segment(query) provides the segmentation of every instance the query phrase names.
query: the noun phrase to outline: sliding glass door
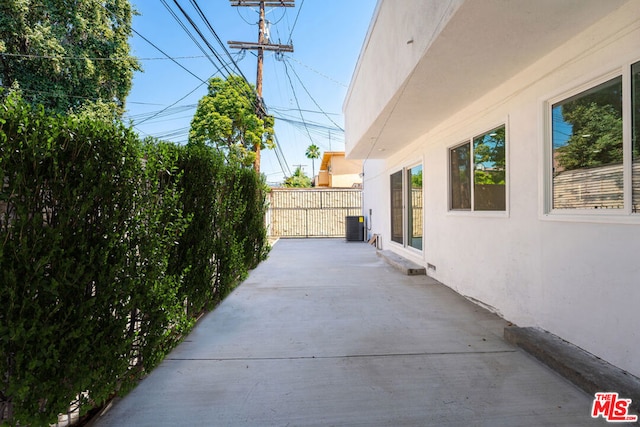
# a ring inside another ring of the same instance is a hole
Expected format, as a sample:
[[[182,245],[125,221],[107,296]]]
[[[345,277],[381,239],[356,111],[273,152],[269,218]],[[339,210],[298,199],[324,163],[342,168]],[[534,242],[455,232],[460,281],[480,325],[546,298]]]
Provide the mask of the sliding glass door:
[[[390,175],[390,194],[391,198],[390,202],[391,210],[390,214],[391,218],[391,240],[406,247],[412,247],[418,250],[422,250],[423,246],[423,198],[422,183],[423,169],[421,164],[409,168],[405,168]]]

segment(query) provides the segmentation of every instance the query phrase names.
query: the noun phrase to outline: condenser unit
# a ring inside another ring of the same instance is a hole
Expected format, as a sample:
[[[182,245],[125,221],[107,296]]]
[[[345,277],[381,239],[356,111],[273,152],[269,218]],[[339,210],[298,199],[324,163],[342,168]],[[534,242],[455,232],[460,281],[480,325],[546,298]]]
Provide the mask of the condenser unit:
[[[364,241],[364,216],[348,216],[345,218],[346,232],[346,241]]]

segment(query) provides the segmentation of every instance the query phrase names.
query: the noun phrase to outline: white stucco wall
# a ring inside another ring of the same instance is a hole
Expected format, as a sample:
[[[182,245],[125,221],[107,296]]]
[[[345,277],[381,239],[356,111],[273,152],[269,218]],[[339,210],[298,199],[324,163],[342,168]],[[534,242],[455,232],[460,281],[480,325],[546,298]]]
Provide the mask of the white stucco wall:
[[[358,114],[353,114],[348,117],[349,122],[347,141],[358,141],[400,88],[412,71],[415,64],[439,33],[464,0],[443,0],[435,1],[413,0],[395,0],[393,1],[379,1],[362,51],[366,51],[368,46],[375,46],[375,53],[361,56],[355,70],[349,90],[345,99],[345,104],[366,105]],[[352,84],[359,80],[364,80],[385,83],[376,85],[376,90],[372,91],[368,84]],[[347,142],[347,151],[354,145]],[[407,15],[406,11],[411,9],[412,13]]]
[[[331,187],[336,188],[353,188],[361,183],[361,179],[359,174],[342,174],[340,175],[333,175],[331,178]]]
[[[640,215],[609,217],[560,216],[544,212],[544,145],[546,140],[545,101],[640,59],[640,15],[637,2],[630,2],[537,61],[492,91],[477,99],[414,141],[404,141],[404,148],[385,159],[364,160],[364,193],[363,214],[369,218],[370,232],[383,236],[383,246],[425,265],[432,264],[429,274],[458,292],[491,308],[505,318],[521,326],[539,326],[640,377],[640,309]],[[507,213],[465,213],[448,211],[448,148],[504,123],[507,127],[508,161]],[[419,162],[423,162],[424,214],[424,250],[420,252],[404,248],[390,241],[389,177],[391,173]],[[348,119],[358,129],[373,118],[365,116]]]

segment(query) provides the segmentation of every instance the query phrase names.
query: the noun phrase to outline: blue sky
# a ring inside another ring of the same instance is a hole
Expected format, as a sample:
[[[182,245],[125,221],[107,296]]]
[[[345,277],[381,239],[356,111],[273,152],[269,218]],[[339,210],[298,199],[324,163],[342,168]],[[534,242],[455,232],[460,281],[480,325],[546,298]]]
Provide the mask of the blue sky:
[[[291,173],[300,164],[309,176],[312,170],[311,161],[304,156],[306,149],[313,141],[322,151],[344,151],[344,133],[336,129],[344,127],[342,104],[376,4],[376,0],[296,0],[294,8],[277,7],[267,10],[267,19],[270,23],[271,43],[293,44],[295,52],[278,57],[273,53],[265,52],[263,79],[263,97],[270,113],[276,115],[276,135]],[[131,0],[140,15],[133,18],[133,29],[137,32],[131,40],[132,54],[140,59],[144,72],[135,74],[132,90],[127,100],[126,120],[132,120],[135,128],[142,137],[150,135],[181,143],[186,143],[189,125],[199,99],[206,94],[206,79],[217,74],[215,66],[203,53],[171,14],[165,4],[188,26],[187,21],[173,1]],[[228,41],[257,42],[258,8],[232,6],[228,0],[196,1],[225,46]],[[283,180],[283,168],[274,151],[264,150],[261,170],[272,184]],[[256,82],[256,51],[241,52],[227,47],[251,84]],[[225,57],[224,52],[195,10],[191,1],[177,0],[201,30],[210,44]],[[187,71],[168,59],[158,48],[180,63]],[[202,40],[197,40],[211,56]]]

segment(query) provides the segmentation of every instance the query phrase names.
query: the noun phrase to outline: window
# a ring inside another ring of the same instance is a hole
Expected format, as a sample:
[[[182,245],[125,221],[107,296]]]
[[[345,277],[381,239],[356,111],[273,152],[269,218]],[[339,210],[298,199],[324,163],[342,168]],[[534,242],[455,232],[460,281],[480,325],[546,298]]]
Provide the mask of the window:
[[[640,81],[640,62],[629,67],[631,72],[616,76],[579,93],[551,103],[551,209],[587,213],[640,213],[640,154],[638,117],[640,113],[640,97],[637,92]],[[631,111],[630,115],[624,114],[628,107]],[[630,135],[630,140],[625,141],[626,134]],[[624,117],[631,117],[629,124]],[[625,92],[632,96],[625,98]]]
[[[423,216],[422,169],[422,164],[407,170],[407,184],[408,192],[407,196],[408,204],[408,225],[407,229],[408,239],[408,245],[416,249],[422,250]]]
[[[622,77],[617,77],[579,94],[552,105],[553,191],[552,205],[554,209],[622,209],[624,204],[623,195],[623,138],[622,115]]]
[[[421,164],[413,167],[404,169],[394,173],[390,177],[391,209],[391,240],[404,246],[412,247],[422,251],[423,225],[423,202],[422,183],[423,169]],[[407,207],[405,211],[404,206]]]
[[[450,210],[483,211],[506,211],[506,137],[505,126],[501,126],[449,150],[450,184]]]
[[[391,175],[390,185],[391,191],[391,240],[399,244],[403,244],[403,194],[402,171],[399,171]]]
[[[450,151],[450,166],[451,198],[451,209],[456,210],[469,210],[471,207],[471,199],[470,148],[470,144],[466,143]]]

